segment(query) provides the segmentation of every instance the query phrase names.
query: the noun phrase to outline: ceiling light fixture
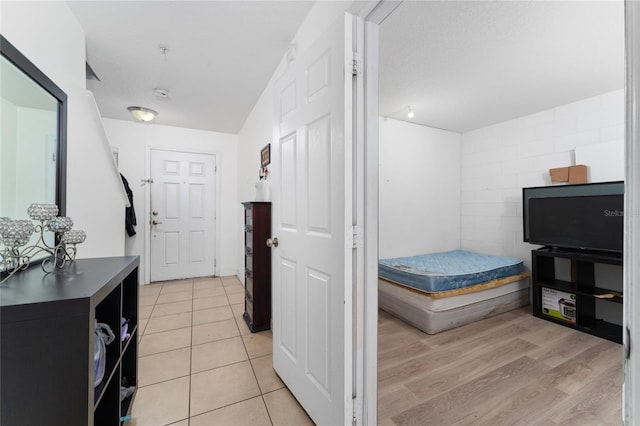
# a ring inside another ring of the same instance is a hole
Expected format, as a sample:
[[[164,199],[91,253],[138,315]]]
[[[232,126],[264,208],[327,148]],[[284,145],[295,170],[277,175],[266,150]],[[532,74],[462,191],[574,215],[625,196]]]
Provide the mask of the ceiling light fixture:
[[[413,110],[412,106],[409,106],[408,109],[408,115],[407,113],[408,118],[414,118],[415,115]]]
[[[159,114],[155,111],[147,108],[136,106],[131,106],[127,108],[135,120],[143,122],[150,122]]]

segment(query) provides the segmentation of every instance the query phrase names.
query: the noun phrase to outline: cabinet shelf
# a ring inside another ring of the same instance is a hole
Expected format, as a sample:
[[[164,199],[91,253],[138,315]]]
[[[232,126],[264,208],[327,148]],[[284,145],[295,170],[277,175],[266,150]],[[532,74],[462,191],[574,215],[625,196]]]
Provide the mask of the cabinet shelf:
[[[585,252],[560,249],[551,249],[546,247],[532,251],[533,314],[538,317],[619,343],[622,341],[622,326],[616,323],[621,315],[622,293],[596,285],[595,264],[622,266],[622,258],[617,254]],[[571,281],[558,279],[556,275],[556,258],[569,260],[571,265]],[[605,298],[596,297],[603,295],[612,295]],[[612,315],[613,320],[604,318]]]
[[[0,388],[12,390],[1,394],[0,424],[13,425],[84,426],[118,425],[123,414],[120,393],[121,377],[126,374],[133,386],[137,381],[138,257],[115,257],[95,259],[79,259],[64,268],[46,274],[37,266],[15,275],[0,287],[0,308],[2,312],[0,335],[2,349],[0,367]],[[116,337],[115,341],[107,345],[105,371],[101,384],[94,388],[94,349],[96,320],[109,325]],[[120,342],[120,322],[122,317],[128,318],[132,337],[126,342]]]
[[[537,285],[543,287],[552,288],[563,291],[588,296],[590,296],[603,301],[623,304],[623,298],[620,293],[609,289],[596,287],[579,286],[571,282],[560,280],[544,279],[537,282]],[[598,297],[596,296],[610,295],[613,297]]]

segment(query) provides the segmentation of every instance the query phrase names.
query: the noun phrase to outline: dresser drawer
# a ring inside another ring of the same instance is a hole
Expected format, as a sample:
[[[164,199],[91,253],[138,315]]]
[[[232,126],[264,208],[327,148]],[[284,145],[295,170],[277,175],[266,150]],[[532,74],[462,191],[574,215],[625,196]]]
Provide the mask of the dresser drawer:
[[[252,250],[253,248],[253,235],[251,231],[245,231],[245,250]]]
[[[253,290],[253,279],[247,276],[245,276],[245,292],[249,294],[252,297],[254,293]]]

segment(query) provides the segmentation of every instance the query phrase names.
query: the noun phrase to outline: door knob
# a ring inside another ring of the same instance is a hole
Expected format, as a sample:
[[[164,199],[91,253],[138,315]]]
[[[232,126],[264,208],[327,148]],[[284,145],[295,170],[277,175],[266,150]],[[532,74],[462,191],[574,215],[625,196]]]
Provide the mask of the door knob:
[[[278,247],[278,241],[277,237],[272,237],[274,238],[268,238],[266,241],[266,246],[270,248],[273,247]]]
[[[154,219],[153,221],[152,219],[152,224],[155,225],[161,224],[164,222],[158,221]]]
[[[153,216],[157,216],[158,215],[158,211],[157,210],[153,210],[152,213]]]

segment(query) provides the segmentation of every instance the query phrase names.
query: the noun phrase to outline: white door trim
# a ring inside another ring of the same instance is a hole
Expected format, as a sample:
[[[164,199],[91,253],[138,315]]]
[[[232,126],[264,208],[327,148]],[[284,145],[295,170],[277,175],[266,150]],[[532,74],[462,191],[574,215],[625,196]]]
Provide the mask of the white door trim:
[[[151,184],[146,183],[144,192],[145,196],[145,204],[143,213],[145,234],[144,249],[144,284],[150,284],[151,260],[150,245],[151,233],[151,216],[150,212],[151,198]],[[215,155],[215,161],[216,173],[220,172],[222,161],[222,155],[220,151],[214,150],[192,149],[179,149],[175,147],[159,145],[145,145],[145,177],[149,179],[151,172],[151,151],[156,150],[195,154]],[[215,253],[216,265],[214,269],[214,275],[219,275],[219,270],[220,266],[218,262],[221,246],[221,213],[221,183],[220,174],[216,174],[215,185],[215,209],[216,213],[215,228]]]
[[[634,289],[633,283],[640,283],[640,266],[636,261],[640,255],[640,3],[635,0],[625,0],[626,68],[626,131],[625,144],[626,154],[625,189],[625,234],[624,257],[624,290],[625,298],[623,344],[628,345],[630,340],[634,342],[630,349],[630,357],[624,361],[623,406],[623,423],[630,426],[640,421],[640,407],[633,403],[640,398],[640,351],[635,349],[640,339],[640,289]],[[365,94],[366,150],[364,247],[365,253],[365,301],[364,305],[365,385],[363,424],[377,424],[377,262],[378,226],[378,96],[379,26],[403,0],[381,0],[366,18],[365,35]]]
[[[362,382],[358,381],[358,385],[362,384],[362,397],[356,399],[356,403],[361,403],[361,421],[357,424],[368,425],[377,424],[378,365],[377,361],[378,351],[378,294],[377,290],[378,270],[378,153],[379,149],[378,132],[379,121],[378,114],[379,25],[401,4],[403,0],[380,0],[366,16],[364,26],[364,63],[362,68],[364,72],[363,86],[364,94],[364,171],[358,174],[358,179],[363,179],[363,201],[364,205],[363,234],[364,284],[362,309],[359,313],[358,330],[362,329],[363,337],[363,368],[358,370],[363,372]]]
[[[640,24],[640,2],[633,0],[625,0],[626,78],[626,95],[625,176],[625,212],[624,221],[625,233],[623,263],[624,267],[623,290],[625,301],[623,305],[623,346],[625,350],[623,365],[623,421],[626,426],[640,423],[640,407],[637,402],[640,398],[640,352],[636,349],[640,340],[640,290],[636,287],[640,280],[640,266],[637,261],[640,254]]]

